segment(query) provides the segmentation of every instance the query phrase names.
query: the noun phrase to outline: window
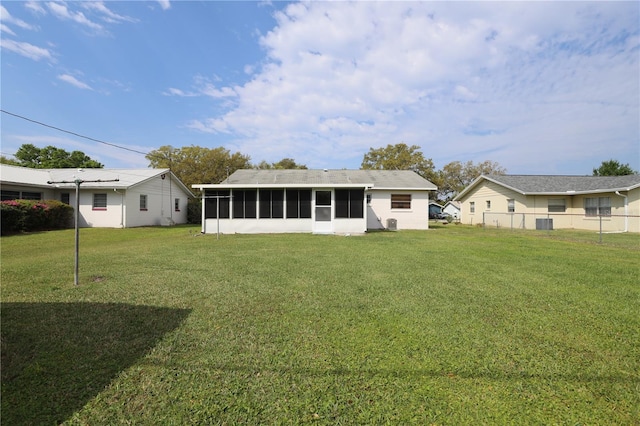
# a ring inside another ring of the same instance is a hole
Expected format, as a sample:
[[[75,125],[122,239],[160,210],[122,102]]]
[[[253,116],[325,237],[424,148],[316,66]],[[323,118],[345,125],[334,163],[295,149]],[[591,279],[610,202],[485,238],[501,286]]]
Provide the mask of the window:
[[[140,210],[143,211],[147,211],[147,195],[140,195]]]
[[[611,216],[611,210],[610,197],[599,197],[597,198],[585,198],[584,209],[585,207],[585,216]]]
[[[286,189],[286,218],[311,218],[311,190],[301,189]]]
[[[96,193],[94,194],[93,195],[93,210],[106,210],[107,208],[107,194],[105,193]]]
[[[475,202],[471,202],[469,203],[470,209],[470,213],[475,213]]]
[[[31,200],[42,200],[42,193],[38,192],[25,192],[6,190],[1,190],[1,201],[8,200],[14,200],[18,199]]]
[[[490,210],[491,208],[491,202],[492,201],[488,200],[486,202],[486,210]]]
[[[174,201],[174,211],[179,212],[180,210],[180,200],[179,198],[175,198]]]
[[[391,209],[411,209],[411,194],[391,194]]]
[[[42,193],[36,192],[22,192],[22,196],[21,198],[25,200],[41,200],[42,198]]]
[[[259,218],[284,218],[284,189],[261,190],[259,192]]]
[[[2,201],[19,199],[20,197],[20,193],[21,192],[17,191],[1,190],[1,195],[0,197]]]
[[[233,190],[233,218],[256,218],[256,210],[257,190]]]
[[[548,212],[551,213],[564,213],[566,210],[566,199],[564,198],[550,198],[552,199],[548,199]]]
[[[220,213],[220,219],[229,219],[229,209],[230,191],[226,190],[222,190],[218,191],[214,190],[205,190],[205,219],[218,218],[218,210]]]
[[[61,202],[66,204],[69,205],[70,203],[70,193],[61,193],[60,196]]]
[[[335,189],[335,196],[336,200],[335,217],[338,218],[363,218],[364,216],[363,204],[364,198],[364,190],[360,189]],[[409,208],[410,206],[410,198],[409,200]]]
[[[515,211],[515,200],[513,199],[508,199],[507,202],[507,208],[509,213],[514,213]]]

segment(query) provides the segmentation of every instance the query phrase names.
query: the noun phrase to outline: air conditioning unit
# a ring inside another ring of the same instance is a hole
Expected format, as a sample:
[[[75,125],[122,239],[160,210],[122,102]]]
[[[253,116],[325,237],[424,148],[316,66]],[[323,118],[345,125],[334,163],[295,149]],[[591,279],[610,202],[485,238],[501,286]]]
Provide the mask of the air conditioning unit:
[[[393,218],[388,218],[387,221],[387,230],[394,231],[398,230],[397,229],[397,219]]]
[[[553,219],[551,218],[536,218],[536,230],[553,230]]]

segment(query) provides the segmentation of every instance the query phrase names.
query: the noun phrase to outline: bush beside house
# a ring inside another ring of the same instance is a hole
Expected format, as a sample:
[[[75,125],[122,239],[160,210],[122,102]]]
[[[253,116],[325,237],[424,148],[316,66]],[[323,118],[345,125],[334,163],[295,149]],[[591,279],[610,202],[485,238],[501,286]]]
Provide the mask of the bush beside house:
[[[59,201],[53,200],[42,201],[20,200],[8,200],[0,202],[1,226],[1,234],[4,235],[12,233],[38,231],[46,230],[63,229],[70,227],[72,223],[74,209],[70,206]]]

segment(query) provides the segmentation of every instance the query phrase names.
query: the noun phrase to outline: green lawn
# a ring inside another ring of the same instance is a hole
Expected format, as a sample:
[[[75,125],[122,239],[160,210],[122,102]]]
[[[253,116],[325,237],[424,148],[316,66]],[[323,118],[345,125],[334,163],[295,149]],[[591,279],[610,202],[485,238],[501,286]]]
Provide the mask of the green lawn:
[[[606,235],[602,245],[594,233],[495,230],[449,225],[426,231],[376,232],[365,236],[243,235],[202,236],[196,227],[144,228],[125,230],[85,229],[81,231],[80,286],[73,287],[73,230],[1,238],[2,423],[7,425],[60,423],[89,425],[106,424],[463,424],[640,424],[640,235]]]

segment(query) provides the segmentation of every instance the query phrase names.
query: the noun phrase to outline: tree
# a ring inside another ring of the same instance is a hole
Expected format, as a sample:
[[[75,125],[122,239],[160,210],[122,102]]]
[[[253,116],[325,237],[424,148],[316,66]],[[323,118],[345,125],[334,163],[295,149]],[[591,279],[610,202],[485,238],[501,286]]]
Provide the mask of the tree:
[[[15,155],[17,163],[7,163],[32,168],[100,168],[104,167],[102,164],[92,159],[81,151],[74,151],[70,153],[63,149],[52,146],[47,146],[43,148],[39,148],[31,144],[23,144],[17,151]]]
[[[288,169],[307,169],[307,165],[297,164],[294,159],[288,158],[284,158],[278,162],[274,163],[268,163],[264,160],[259,163],[255,168],[262,169],[277,169],[281,170]]]
[[[0,164],[4,164],[20,166],[19,161],[11,159],[8,158],[4,156],[0,156]]]
[[[420,151],[420,147],[415,145],[409,146],[404,143],[399,143],[394,145],[390,144],[383,148],[370,148],[369,152],[365,154],[361,165],[361,169],[385,170],[413,170],[424,178],[432,181],[437,177],[432,159],[425,159],[422,152]]]
[[[638,172],[634,170],[627,164],[622,164],[616,160],[611,159],[607,161],[603,161],[599,167],[593,169],[593,176],[617,176],[638,174]]]
[[[438,187],[437,194],[437,198],[441,201],[447,201],[452,199],[478,177],[481,175],[502,175],[506,173],[506,169],[500,166],[498,162],[486,161],[475,164],[471,160],[464,163],[457,161],[446,164],[439,172],[435,182]]]
[[[219,147],[211,149],[192,145],[187,147],[177,148],[170,146],[163,146],[156,150],[150,152],[146,157],[150,163],[150,167],[159,168],[170,168],[177,177],[189,188],[194,184],[220,183],[236,170],[246,168],[251,168],[250,157],[239,153],[232,153],[223,147]]]

